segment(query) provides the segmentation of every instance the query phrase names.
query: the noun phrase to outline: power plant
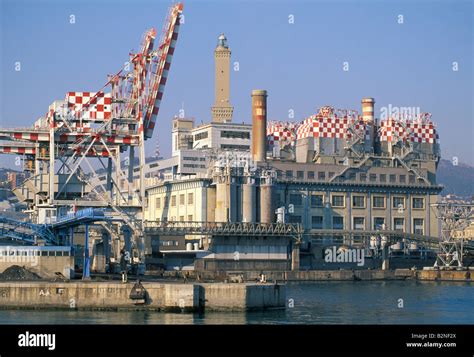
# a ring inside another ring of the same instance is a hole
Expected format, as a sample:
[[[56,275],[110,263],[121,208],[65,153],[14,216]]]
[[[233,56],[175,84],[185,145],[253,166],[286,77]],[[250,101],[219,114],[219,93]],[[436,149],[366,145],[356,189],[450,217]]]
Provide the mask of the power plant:
[[[442,189],[435,177],[440,154],[439,137],[430,114],[375,116],[376,97],[361,98],[361,112],[324,106],[302,121],[289,122],[269,119],[267,107],[272,105],[272,89],[257,89],[250,91],[248,103],[252,110],[251,124],[233,123],[234,109],[231,103],[231,50],[226,36],[220,33],[214,53],[215,67],[215,101],[211,109],[210,122],[196,125],[194,119],[177,116],[172,119],[172,154],[169,158],[145,157],[145,141],[153,138],[159,111],[177,42],[183,5],[177,4],[171,7],[161,35],[152,29],[145,33],[140,51],[130,55],[130,66],[108,76],[105,86],[93,92],[68,92],[63,100],[55,100],[31,128],[0,129],[0,153],[22,155],[27,179],[12,191],[27,207],[28,221],[0,218],[1,237],[25,244],[60,252],[64,260],[63,274],[72,277],[80,269],[85,279],[93,272],[117,271],[122,249],[130,254],[130,263],[138,273],[155,270],[240,271],[323,269],[328,267],[322,255],[326,247],[336,245],[342,249],[363,248],[366,258],[388,270],[390,259],[406,257],[422,262],[435,259],[440,244],[441,226],[433,208]]]

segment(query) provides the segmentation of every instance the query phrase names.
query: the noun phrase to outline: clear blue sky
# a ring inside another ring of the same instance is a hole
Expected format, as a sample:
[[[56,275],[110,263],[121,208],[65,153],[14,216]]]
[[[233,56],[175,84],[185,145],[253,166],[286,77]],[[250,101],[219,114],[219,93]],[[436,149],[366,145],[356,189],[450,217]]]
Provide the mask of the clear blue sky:
[[[218,34],[225,32],[232,50],[232,61],[239,61],[240,71],[231,73],[231,102],[235,106],[234,122],[251,122],[250,93],[252,89],[268,89],[269,118],[286,120],[290,109],[294,109],[296,121],[315,113],[317,107],[324,105],[360,110],[360,99],[365,96],[376,97],[376,116],[382,106],[415,106],[432,113],[438,128],[444,158],[456,156],[463,162],[474,164],[473,55],[473,1],[445,1],[233,1],[185,1],[185,22],[181,30],[154,136],[147,144],[147,155],[152,155],[158,138],[163,156],[171,153],[171,118],[177,114],[183,103],[187,116],[195,117],[197,122],[210,121],[210,108],[214,100],[213,53]],[[48,1],[36,0],[18,1],[0,0],[1,62],[0,125],[4,127],[31,126],[34,120],[44,114],[52,100],[63,99],[66,91],[95,91],[105,83],[107,74],[116,72],[128,58],[129,50],[138,50],[142,34],[149,26],[161,29],[170,1]],[[14,161],[4,155],[0,157],[0,166],[10,165]],[[16,72],[14,66],[17,61],[21,61],[21,72]],[[349,72],[343,72],[343,61],[349,62]],[[458,62],[458,72],[452,70],[452,62]],[[397,23],[398,15],[403,15],[404,24]],[[76,24],[69,23],[71,13],[75,16]],[[294,15],[294,24],[289,24],[289,15]]]

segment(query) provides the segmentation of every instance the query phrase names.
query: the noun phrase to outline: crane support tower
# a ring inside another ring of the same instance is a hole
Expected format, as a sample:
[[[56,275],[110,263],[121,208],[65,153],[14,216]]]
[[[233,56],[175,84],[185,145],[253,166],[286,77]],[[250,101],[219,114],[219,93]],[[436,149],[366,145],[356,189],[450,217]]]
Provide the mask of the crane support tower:
[[[439,245],[439,250],[434,267],[445,269],[462,269],[463,267],[464,246],[465,246],[464,238],[454,238],[454,232],[458,231],[462,231],[470,225],[473,217],[473,205],[468,204],[446,203],[439,203],[432,206],[436,209],[437,218],[441,220],[441,235]]]

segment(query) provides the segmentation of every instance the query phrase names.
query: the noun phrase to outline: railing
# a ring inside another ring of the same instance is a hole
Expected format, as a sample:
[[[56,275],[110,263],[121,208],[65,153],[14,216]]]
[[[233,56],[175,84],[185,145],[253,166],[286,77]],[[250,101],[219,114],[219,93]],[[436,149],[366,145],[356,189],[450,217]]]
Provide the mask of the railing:
[[[436,248],[439,244],[441,238],[416,234],[408,233],[400,231],[384,230],[348,230],[328,229],[326,230],[314,230],[304,235],[313,236],[312,241],[317,242],[323,242],[325,237],[347,237],[351,238],[356,237],[360,237],[369,238],[374,236],[378,237],[383,236],[387,238],[390,244],[404,240],[426,244]]]
[[[158,233],[172,235],[192,234],[201,235],[220,235],[237,236],[241,235],[256,236],[279,236],[290,237],[298,239],[303,232],[302,226],[298,224],[268,223],[224,222],[179,221],[166,222],[148,221],[144,221],[144,227],[145,233]]]

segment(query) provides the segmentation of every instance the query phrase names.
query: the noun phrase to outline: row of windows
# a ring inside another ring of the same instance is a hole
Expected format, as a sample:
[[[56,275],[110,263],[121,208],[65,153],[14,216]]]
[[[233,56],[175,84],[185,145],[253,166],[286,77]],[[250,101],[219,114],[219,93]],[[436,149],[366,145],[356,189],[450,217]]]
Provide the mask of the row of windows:
[[[165,197],[163,199],[159,197],[155,199],[155,208],[160,209],[163,202],[163,206],[166,207],[168,206],[168,201]],[[189,205],[193,205],[194,203],[194,193],[188,193],[188,197],[187,204]],[[179,197],[179,205],[185,205],[185,194],[180,194]],[[171,198],[171,207],[175,207],[176,203],[177,195],[172,195]]]
[[[159,245],[162,246],[178,246],[179,244],[179,242],[175,240],[167,240],[161,241],[160,239]]]
[[[204,132],[199,133],[194,136],[194,140],[197,141],[208,138],[208,131],[204,131]]]
[[[244,150],[249,150],[250,148],[250,146],[249,145],[245,145],[227,144],[221,144],[221,148],[224,149]]]
[[[204,168],[202,169],[206,168],[206,165],[192,164],[183,164],[183,167],[192,168]]]
[[[70,251],[56,251],[40,250],[42,251],[36,250],[29,251],[23,250],[16,251],[12,250],[0,250],[0,256],[22,256],[26,257],[35,256],[70,256]]]
[[[412,233],[424,235],[424,219],[420,218],[413,218],[413,226]],[[324,216],[311,216],[311,229],[323,229],[324,225]],[[353,229],[358,230],[366,230],[366,221],[365,217],[353,217]],[[397,231],[405,232],[405,218],[393,218],[393,229]],[[385,226],[385,217],[374,217],[372,229],[375,230],[387,229]],[[344,217],[338,216],[332,216],[332,229],[344,229]],[[291,215],[289,219],[290,223],[302,223],[301,216],[295,215]]]
[[[352,195],[352,208],[366,208],[366,197],[362,195]],[[345,207],[345,195],[337,195],[335,194],[331,196],[331,203],[332,207]],[[372,196],[372,208],[386,208],[385,196]],[[392,199],[392,208],[399,209],[405,209],[405,197],[399,196],[394,196]],[[322,195],[311,195],[310,198],[312,207],[323,207],[324,200]],[[412,197],[412,209],[424,209],[425,207],[424,198],[418,197]],[[303,203],[303,194],[290,194],[290,203],[296,206],[301,206]]]
[[[207,159],[203,157],[183,157],[183,160],[188,161],[204,161]]]
[[[176,216],[172,216],[170,217],[165,217],[163,218],[163,222],[175,222],[177,221]],[[180,222],[184,222],[185,220],[185,216],[183,215],[181,216],[178,217],[178,218]],[[193,221],[193,215],[188,215],[187,217],[187,221]],[[159,223],[161,222],[161,220],[160,218],[156,218],[156,222]]]
[[[315,173],[315,171],[307,171],[307,179],[314,179],[317,177],[318,180],[324,180],[327,178],[325,177],[330,178],[334,176],[336,174],[333,172],[328,172],[330,173],[323,172],[319,172]],[[285,178],[290,179],[294,177],[294,171],[290,170],[286,170],[285,173]],[[304,179],[304,171],[296,171],[296,178],[299,179]],[[282,171],[277,171],[277,176],[278,178],[282,178]]]
[[[399,175],[393,174],[378,174],[372,173],[368,175],[365,173],[359,173],[358,177],[361,182],[400,183],[404,184],[408,182],[410,184],[416,184],[416,175],[408,175],[408,181],[407,179],[407,175],[403,174]],[[306,179],[311,180],[317,179],[322,180],[329,179],[336,174],[333,172],[324,172],[306,171]],[[285,170],[285,178],[290,179],[294,178],[294,170]],[[296,171],[296,178],[301,180],[305,179],[305,171]],[[354,173],[348,173],[346,177],[347,178],[355,180],[357,175]],[[283,172],[278,170],[277,175],[278,178],[283,178]]]
[[[221,131],[221,138],[228,138],[235,139],[233,138],[240,139],[250,139],[250,132],[244,131]]]

